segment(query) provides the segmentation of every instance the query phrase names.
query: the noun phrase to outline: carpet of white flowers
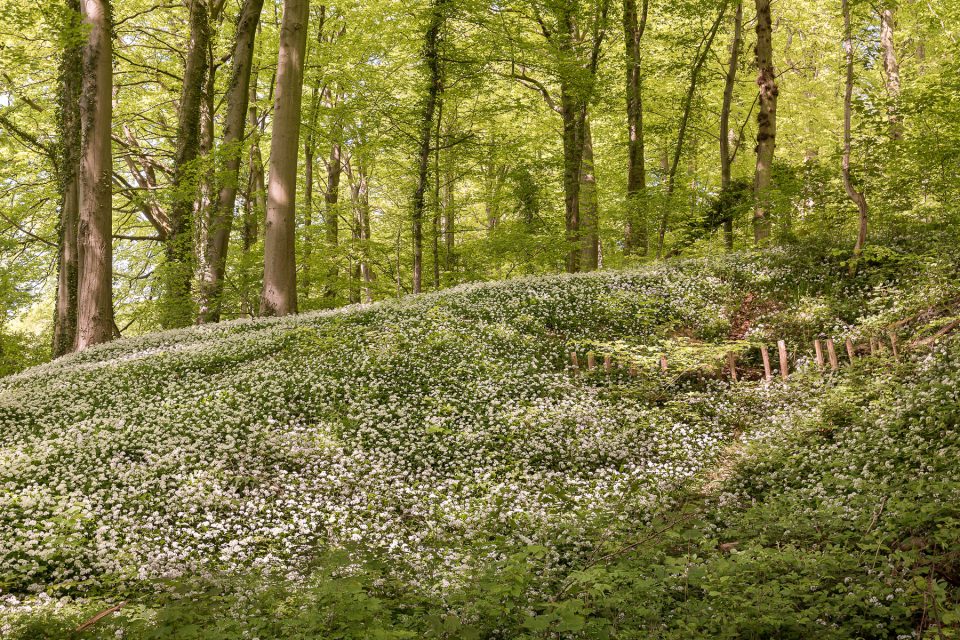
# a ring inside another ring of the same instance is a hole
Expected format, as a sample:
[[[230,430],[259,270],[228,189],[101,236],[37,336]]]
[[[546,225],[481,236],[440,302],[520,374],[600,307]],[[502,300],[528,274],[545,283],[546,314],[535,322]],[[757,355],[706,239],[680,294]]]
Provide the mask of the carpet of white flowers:
[[[566,366],[568,345],[579,340],[653,339],[676,327],[710,338],[727,325],[729,286],[705,274],[665,267],[641,272],[557,277],[468,286],[419,298],[271,321],[243,321],[119,341],[0,380],[0,594],[79,593],[107,584],[131,584],[160,578],[255,569],[294,574],[320,550],[336,546],[384,556],[421,586],[443,585],[509,543],[543,543],[557,563],[604,530],[643,518],[671,489],[710,463],[734,426],[698,391],[656,405],[630,392],[627,376],[572,375]]]

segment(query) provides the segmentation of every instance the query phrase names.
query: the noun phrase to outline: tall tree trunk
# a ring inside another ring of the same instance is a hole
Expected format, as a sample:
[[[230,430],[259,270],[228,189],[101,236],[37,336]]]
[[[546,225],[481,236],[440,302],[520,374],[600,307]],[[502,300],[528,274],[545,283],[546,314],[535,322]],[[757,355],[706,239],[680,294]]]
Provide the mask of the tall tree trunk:
[[[576,93],[566,82],[561,82],[561,105],[560,109],[563,125],[563,173],[566,240],[569,246],[566,261],[566,269],[570,274],[581,270],[581,204],[580,199],[581,173],[584,149],[585,106],[572,94]]]
[[[858,235],[853,251],[853,260],[850,266],[851,274],[855,273],[858,261],[861,255],[867,239],[868,207],[864,194],[853,186],[851,175],[851,157],[852,135],[851,127],[852,113],[852,100],[854,77],[854,49],[852,40],[850,10],[848,0],[842,0],[842,8],[844,23],[844,38],[843,47],[845,52],[846,68],[844,102],[844,136],[842,166],[843,183],[847,196],[858,207]]]
[[[304,214],[302,243],[303,251],[303,262],[301,266],[301,299],[305,302],[310,299],[313,285],[312,276],[313,248],[315,159],[316,153],[316,132],[317,120],[321,98],[321,91],[319,85],[314,85],[311,89],[310,110],[308,121],[308,129],[304,146],[305,165],[304,170]],[[325,19],[325,8],[321,5],[320,28],[321,37],[317,39],[322,41],[322,30]]]
[[[582,240],[581,253],[581,270],[586,271],[592,271],[597,269],[599,265],[599,217],[593,146],[589,118],[585,120],[583,134],[583,150],[580,175],[581,233]]]
[[[304,218],[302,243],[303,247],[303,263],[301,267],[301,297],[304,302],[310,300],[313,283],[312,278],[313,242],[313,214],[315,159],[315,151],[312,133],[304,146]]]
[[[441,203],[441,155],[440,151],[441,143],[441,130],[443,118],[443,102],[442,97],[438,102],[436,122],[434,153],[434,185],[432,199],[433,214],[432,219],[432,234],[433,286],[435,290],[440,288],[440,259],[439,255],[440,233]]]
[[[215,163],[211,162],[215,141],[215,118],[217,107],[215,92],[217,67],[214,57],[214,43],[208,37],[207,46],[207,72],[205,78],[201,102],[200,129],[198,157],[203,159],[203,173],[198,175],[198,190],[193,212],[194,228],[194,265],[198,265],[201,278],[207,264],[207,252],[210,228],[210,217],[213,213],[216,198],[215,193],[217,179]],[[208,23],[212,32],[219,30],[221,13],[214,2]],[[200,312],[196,318],[199,323]]]
[[[890,138],[895,141],[903,138],[903,128],[898,107],[900,92],[900,76],[899,65],[896,52],[894,35],[896,26],[894,10],[888,7],[881,10],[881,26],[880,37],[885,73],[885,82],[889,100],[888,119],[890,126]]]
[[[734,19],[734,34],[730,49],[730,55],[725,80],[725,85],[720,120],[719,135],[721,170],[721,203],[729,201],[724,196],[728,193],[731,187],[731,173],[733,156],[730,151],[731,136],[735,134],[730,128],[729,124],[736,78],[742,40],[742,29],[743,1],[739,0],[737,4]],[[723,221],[725,245],[728,251],[733,250],[733,211],[723,211]]]
[[[352,223],[353,249],[351,253],[351,302],[371,302],[371,297],[369,285],[370,280],[369,259],[369,238],[370,234],[369,215],[369,205],[367,179],[364,165],[354,156],[350,156],[345,163],[345,170],[348,176],[352,210]]]
[[[761,243],[767,240],[770,234],[769,205],[769,198],[772,181],[772,168],[776,143],[776,115],[778,91],[773,60],[771,0],[756,0],[757,23],[756,28],[757,42],[755,50],[755,59],[758,72],[759,102],[754,191],[755,202],[753,227],[755,242]]]
[[[255,278],[251,252],[260,238],[260,226],[259,222],[266,212],[266,196],[263,166],[259,143],[262,127],[258,117],[256,103],[257,99],[258,69],[254,68],[251,74],[248,113],[248,124],[250,128],[250,145],[247,161],[247,186],[244,201],[242,248],[241,299],[242,313],[250,317],[258,315],[258,296],[252,293],[255,281],[259,279],[259,274]]]
[[[427,187],[434,114],[438,97],[442,90],[439,55],[439,44],[440,32],[445,19],[446,4],[447,0],[432,0],[430,20],[425,36],[423,54],[423,62],[427,72],[428,83],[420,123],[417,180],[412,207],[412,226],[413,260],[412,290],[414,294],[420,293],[422,289],[423,254],[422,224],[425,205],[425,195]]]
[[[340,184],[343,168],[342,146],[340,140],[342,136],[342,125],[337,122],[333,125],[333,137],[327,167],[327,173],[324,214],[325,242],[329,258],[331,262],[327,274],[324,295],[327,300],[328,305],[333,306],[338,292],[337,281],[339,276],[338,263],[340,258],[339,253],[339,200]]]
[[[251,79],[248,114],[248,123],[251,129],[251,142],[248,156],[249,170],[248,183],[249,181],[250,198],[253,200],[258,217],[266,215],[267,205],[265,174],[260,144],[260,138],[263,132],[265,123],[261,122],[259,116],[256,105],[257,97],[257,78],[259,70],[255,69],[252,74]],[[259,237],[259,229],[256,227],[255,240]],[[254,219],[254,226],[259,228],[258,220]],[[270,85],[276,80],[274,75]]]
[[[636,0],[623,0],[623,21],[626,52],[626,104],[628,139],[626,220],[624,242],[625,254],[636,253],[646,256],[649,247],[645,206],[646,176],[645,172],[641,59],[640,45],[647,19],[649,0],[642,0],[642,9],[638,20]]]
[[[79,37],[70,37],[63,51],[60,72],[60,110],[58,115],[60,132],[59,146],[60,164],[58,175],[61,190],[58,255],[58,274],[52,349],[52,355],[56,358],[73,350],[76,342],[77,320],[77,291],[79,272],[78,251],[79,199],[79,179],[78,172],[80,160],[81,133],[80,99],[83,74],[83,47]],[[79,29],[81,16],[80,0],[66,0],[66,13],[69,29]]]
[[[273,129],[271,148],[267,212],[264,245],[264,279],[260,314],[267,316],[281,316],[297,312],[295,238],[295,208],[303,73],[309,13],[309,0],[285,0],[280,37]]]
[[[111,136],[112,114],[112,20],[109,0],[81,0],[81,12],[83,23],[88,30],[83,53],[83,76],[80,100],[80,112],[82,139],[80,151],[78,249],[79,272],[76,346],[78,350],[110,340],[113,336],[112,281],[112,149]]]
[[[449,272],[455,270],[456,266],[455,239],[455,214],[454,189],[455,185],[454,170],[454,161],[452,152],[447,154],[445,162],[442,201],[444,248],[444,269]],[[450,134],[448,130],[448,139]]]
[[[223,284],[227,255],[235,208],[242,148],[251,89],[250,83],[256,35],[264,0],[244,0],[237,23],[233,51],[232,73],[226,95],[227,107],[221,150],[224,157],[222,169],[219,176],[219,192],[210,217],[205,254],[205,261],[200,288],[201,297],[198,322],[219,322],[221,316]]]
[[[208,69],[209,17],[205,0],[191,0],[189,17],[190,39],[186,60],[178,116],[177,141],[174,155],[173,196],[170,211],[170,231],[166,240],[164,275],[164,287],[160,317],[162,325],[166,328],[186,326],[193,321],[191,293],[194,270],[194,207],[196,191],[196,162],[200,149],[201,109],[204,93],[204,82]]]
[[[361,165],[358,170],[358,182],[356,192],[356,200],[358,207],[358,227],[361,233],[360,239],[361,243],[361,259],[360,266],[362,280],[364,284],[364,301],[369,304],[373,302],[371,284],[373,276],[370,258],[370,242],[371,238],[369,192],[368,183],[369,177],[366,172],[366,168]]]
[[[675,147],[666,177],[666,200],[660,222],[658,233],[657,258],[663,257],[665,238],[669,223],[672,198],[675,188],[677,172],[681,158],[699,78],[700,72],[711,50],[712,45],[726,10],[726,2],[721,7],[716,19],[711,28],[701,43],[691,71],[690,83],[685,98]]]

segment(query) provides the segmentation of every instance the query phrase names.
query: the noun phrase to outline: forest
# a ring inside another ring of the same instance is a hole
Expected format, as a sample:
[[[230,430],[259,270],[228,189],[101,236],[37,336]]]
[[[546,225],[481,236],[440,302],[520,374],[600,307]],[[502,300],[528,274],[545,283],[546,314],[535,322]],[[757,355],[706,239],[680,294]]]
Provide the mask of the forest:
[[[203,0],[4,0],[0,5],[0,638],[513,639],[960,639],[960,1],[950,0]]]
[[[949,2],[825,2],[771,3],[529,0],[500,6],[457,0],[339,4],[206,1],[162,4],[135,0],[117,4],[4,2],[0,82],[3,290],[5,371],[118,337],[229,319],[330,308],[517,275],[586,271],[809,239],[842,247],[853,261],[873,244],[915,236],[926,241],[957,220],[957,33],[960,9]]]

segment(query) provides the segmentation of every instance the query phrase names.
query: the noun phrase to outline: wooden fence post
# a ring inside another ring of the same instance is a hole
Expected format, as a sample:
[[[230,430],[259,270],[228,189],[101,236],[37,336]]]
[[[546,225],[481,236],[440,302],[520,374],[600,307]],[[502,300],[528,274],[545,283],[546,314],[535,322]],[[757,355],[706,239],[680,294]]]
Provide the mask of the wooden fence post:
[[[889,331],[888,335],[891,345],[892,353],[895,359],[899,360],[899,355],[897,343],[897,335],[895,331]]]
[[[853,364],[855,360],[855,356],[854,345],[851,339],[847,338],[845,342],[846,350],[851,364]]]
[[[822,347],[819,339],[815,339],[814,343],[816,362],[819,370],[823,372],[824,366],[824,359]]]
[[[732,352],[728,352],[727,357],[731,380],[734,382],[738,381],[736,366],[736,355]]]
[[[770,360],[768,350],[766,345],[761,345],[760,349],[764,367],[765,380],[769,383],[772,379],[772,373]]]
[[[789,373],[788,370],[788,358],[786,346],[784,340],[778,340],[778,346],[781,375],[783,380],[787,381]]]
[[[572,368],[576,373],[579,369],[579,365],[577,353],[575,351],[571,351],[570,354]]]
[[[837,356],[834,342],[831,337],[827,342],[828,355],[832,371],[835,372],[839,369],[838,357]]]
[[[604,356],[604,367],[605,373],[609,374],[612,369],[612,357],[608,354]]]
[[[871,355],[877,355],[878,349],[877,340],[872,336],[869,340],[870,352]]]
[[[668,362],[666,356],[667,355],[661,355],[660,359],[660,363],[661,371],[664,373],[666,373],[668,369]]]
[[[595,367],[596,363],[595,362],[595,358],[594,353],[591,351],[587,353],[587,369],[591,372]]]

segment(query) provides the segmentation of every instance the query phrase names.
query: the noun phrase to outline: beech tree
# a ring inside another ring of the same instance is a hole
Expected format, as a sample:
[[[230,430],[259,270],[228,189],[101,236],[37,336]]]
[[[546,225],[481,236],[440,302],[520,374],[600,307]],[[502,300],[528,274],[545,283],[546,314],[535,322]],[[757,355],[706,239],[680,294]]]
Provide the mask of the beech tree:
[[[225,274],[228,246],[236,203],[242,147],[248,115],[248,107],[251,88],[250,84],[257,30],[264,0],[244,0],[237,22],[235,39],[232,50],[232,71],[226,97],[227,109],[221,146],[221,153],[224,157],[223,166],[218,175],[220,183],[217,197],[210,212],[204,264],[201,275],[200,306],[198,319],[200,323],[219,321],[221,315],[223,282]]]
[[[269,183],[267,189],[267,210],[264,243],[264,271],[260,313],[265,316],[280,316],[297,312],[297,302],[295,240],[295,210],[303,74],[309,14],[309,0],[284,0],[278,59],[274,113],[274,121],[269,168]]]
[[[198,170],[196,160],[200,154],[201,112],[205,80],[209,71],[208,58],[208,46],[210,35],[209,13],[206,0],[189,0],[189,45],[184,66],[178,112],[178,123],[176,135],[176,147],[173,159],[172,200],[169,210],[166,238],[164,274],[164,299],[161,309],[161,324],[167,328],[189,325],[194,320],[193,303],[191,297],[195,266],[194,235],[194,206],[196,194]]]
[[[852,120],[852,100],[854,84],[854,61],[855,57],[851,23],[849,0],[841,0],[844,28],[843,48],[845,53],[845,86],[843,106],[843,141],[842,172],[844,188],[849,199],[856,205],[858,212],[857,238],[853,250],[853,260],[850,267],[851,273],[855,272],[858,259],[861,255],[867,239],[868,223],[868,205],[863,192],[854,186],[851,174]]]
[[[76,347],[78,311],[79,255],[78,239],[80,198],[79,181],[81,134],[80,96],[83,76],[83,43],[80,24],[81,14],[80,0],[67,0],[65,8],[64,43],[60,68],[59,127],[59,152],[60,158],[58,176],[60,187],[59,245],[57,264],[58,270],[52,348],[52,354],[55,358],[71,351]]]
[[[719,141],[721,182],[720,183],[721,202],[727,202],[724,196],[730,192],[732,179],[732,166],[739,144],[739,139],[737,135],[730,127],[730,119],[737,72],[742,41],[743,5],[742,0],[737,2],[734,17],[734,29],[725,79],[723,98],[721,109],[718,135]],[[733,212],[727,210],[723,212],[724,239],[727,250],[733,250]],[[733,141],[735,148],[731,151],[730,146]]]
[[[777,100],[779,91],[776,79],[773,60],[773,27],[770,0],[756,0],[756,35],[755,58],[757,70],[757,84],[759,88],[759,109],[757,118],[756,151],[756,166],[754,180],[755,207],[754,212],[754,238],[757,243],[765,241],[770,236],[770,211],[769,194],[772,184],[772,172],[777,130]]]
[[[885,74],[885,85],[889,102],[888,111],[888,118],[890,125],[890,138],[896,141],[902,138],[903,132],[898,105],[900,97],[901,87],[899,64],[895,44],[895,32],[896,26],[894,10],[891,6],[885,6],[880,11],[881,17],[880,42],[883,54],[883,63]]]
[[[113,72],[112,67],[111,7],[108,0],[81,0],[82,21],[87,33],[82,62],[82,80],[79,109],[82,136],[79,156],[78,279],[76,347],[82,349],[112,339],[114,332],[112,297],[112,153],[111,137]]]
[[[643,0],[638,18],[637,0],[623,0],[623,21],[626,56],[626,110],[628,139],[627,162],[626,209],[624,247],[627,254],[637,250],[642,256],[647,254],[649,242],[644,198],[646,189],[645,148],[644,144],[641,54],[641,41],[646,28],[650,0]]]
[[[414,295],[422,291],[423,266],[423,218],[425,207],[425,196],[429,177],[428,173],[431,151],[431,141],[438,98],[442,90],[439,55],[439,46],[440,32],[444,23],[447,0],[432,0],[424,42],[422,58],[426,79],[422,103],[422,111],[419,124],[416,183],[412,203],[412,232],[413,254],[412,289]]]

